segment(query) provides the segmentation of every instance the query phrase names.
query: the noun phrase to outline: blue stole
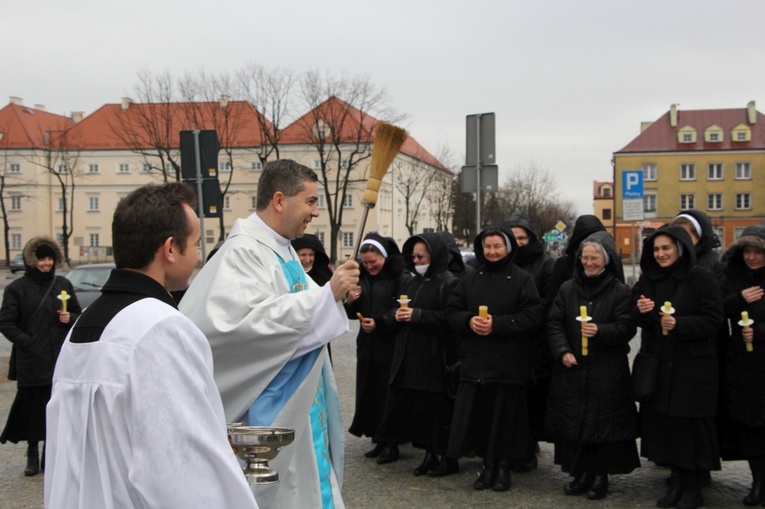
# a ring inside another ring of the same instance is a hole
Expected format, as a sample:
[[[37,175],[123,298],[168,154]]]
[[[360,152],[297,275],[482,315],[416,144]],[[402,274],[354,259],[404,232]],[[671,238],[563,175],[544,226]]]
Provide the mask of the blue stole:
[[[245,419],[250,426],[271,426],[277,415],[294,394],[310,372],[323,349],[318,348],[300,357],[288,361],[247,411]],[[324,381],[324,370],[322,366],[315,395],[309,412],[313,446],[318,468],[318,474],[322,497],[322,509],[334,509],[331,481],[331,456],[329,450],[328,420]],[[308,289],[305,272],[299,262],[292,260],[286,262],[276,253],[290,288],[290,293],[296,293]]]

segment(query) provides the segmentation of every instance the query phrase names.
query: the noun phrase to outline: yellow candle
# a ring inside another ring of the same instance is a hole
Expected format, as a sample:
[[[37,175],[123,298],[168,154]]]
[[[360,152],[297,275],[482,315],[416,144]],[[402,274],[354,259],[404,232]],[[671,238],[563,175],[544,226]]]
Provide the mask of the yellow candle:
[[[667,315],[671,315],[671,312],[672,306],[670,301],[665,301],[662,310],[661,310],[665,316]],[[663,328],[662,330],[662,334],[664,335],[668,335],[669,331],[668,330]]]
[[[587,306],[580,306],[580,315],[582,327],[587,323],[587,317],[588,319],[587,310]],[[583,335],[581,339],[582,345],[582,356],[588,356],[588,338]]]
[[[479,316],[480,318],[487,319],[488,317],[488,306],[482,305],[483,306],[479,306]]]
[[[62,312],[65,313],[67,312],[67,301],[70,297],[67,291],[66,290],[62,290],[59,296],[59,298],[62,302]]]
[[[401,295],[400,298],[400,307],[403,308],[407,308],[408,306],[408,296],[406,295]]]
[[[749,319],[748,311],[742,311],[741,315],[742,321],[742,323],[747,324],[749,324],[750,320]],[[753,352],[753,343],[748,341],[745,341],[745,347],[747,352]],[[744,325],[745,329],[749,327],[748,325]]]

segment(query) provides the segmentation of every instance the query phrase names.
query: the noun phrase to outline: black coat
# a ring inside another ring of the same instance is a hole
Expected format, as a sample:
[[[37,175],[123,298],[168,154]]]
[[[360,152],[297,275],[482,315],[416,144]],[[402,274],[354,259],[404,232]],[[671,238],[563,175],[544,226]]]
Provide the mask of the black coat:
[[[411,322],[396,322],[393,318],[395,310],[389,312],[397,330],[391,368],[390,384],[394,387],[442,394],[446,394],[445,371],[446,365],[456,361],[456,339],[449,326],[446,305],[452,291],[458,282],[457,278],[447,270],[448,261],[447,250],[442,240],[435,234],[421,234],[407,240],[403,247],[404,259],[410,259],[414,244],[419,241],[425,242],[429,247],[431,258],[431,264],[424,276],[417,274],[411,261],[406,268],[415,274],[403,284],[402,293],[407,295],[411,301],[409,305],[413,310]]]
[[[474,382],[499,382],[526,385],[529,374],[529,343],[531,333],[537,329],[542,319],[543,305],[531,276],[511,262],[518,246],[509,228],[500,228],[511,242],[512,250],[505,259],[494,264],[487,263],[483,255],[482,240],[485,232],[480,233],[475,242],[476,257],[481,263],[480,268],[461,279],[451,296],[448,306],[451,327],[460,335],[458,355],[461,362],[460,380]],[[493,321],[493,333],[487,336],[476,335],[469,327],[469,320],[477,314],[480,305],[486,305]]]
[[[64,277],[52,275],[56,279],[41,308],[35,313],[51,283],[50,274],[42,274],[35,268],[28,267],[24,276],[12,282],[5,288],[2,305],[0,309],[0,332],[15,345],[15,353],[16,373],[19,387],[43,386],[52,384],[53,371],[64,340],[69,330],[81,313],[81,309],[71,283]],[[71,315],[69,324],[60,323],[58,312],[61,308],[61,301],[57,298],[64,289],[71,297],[67,303],[67,309]]]
[[[645,242],[640,264],[643,273],[633,289],[632,302],[633,317],[641,328],[642,349],[659,355],[658,391],[652,401],[643,404],[641,408],[676,417],[714,417],[716,413],[718,386],[718,373],[716,335],[723,321],[722,297],[718,280],[709,270],[696,266],[693,245],[687,232],[681,226],[670,226],[656,231]],[[684,246],[682,257],[672,267],[661,269],[653,256],[653,240],[659,235],[668,235]],[[662,334],[660,309],[665,301],[669,301],[675,310],[676,328],[667,335]],[[655,308],[649,313],[643,314],[638,311],[636,303],[642,294],[655,301]]]
[[[630,316],[631,305],[629,288],[615,277],[614,258],[616,254],[611,238],[603,232],[609,243],[611,262],[603,274],[589,279],[584,275],[581,264],[577,261],[573,278],[564,283],[554,301],[548,317],[548,336],[553,359],[553,374],[547,408],[545,426],[551,433],[579,444],[612,444],[634,439],[638,436],[637,413],[629,388],[628,344],[637,330]],[[589,350],[587,357],[582,355],[581,323],[575,319],[580,315],[580,306],[586,306],[588,315],[598,327],[598,335],[588,340]],[[563,365],[561,358],[567,352],[575,354],[578,364],[569,368]]]
[[[765,287],[765,268],[750,270],[743,261],[742,254],[745,247],[751,246],[765,251],[765,227],[748,227],[740,239],[726,250],[724,258],[729,260],[725,275],[724,290],[724,309],[726,317],[730,320],[732,335],[727,354],[727,363],[725,389],[728,415],[732,419],[751,427],[765,427],[765,298],[748,304],[741,294],[742,290],[755,286]],[[741,319],[741,311],[747,311],[753,323],[753,351],[747,353],[741,332],[742,328],[738,323]]]

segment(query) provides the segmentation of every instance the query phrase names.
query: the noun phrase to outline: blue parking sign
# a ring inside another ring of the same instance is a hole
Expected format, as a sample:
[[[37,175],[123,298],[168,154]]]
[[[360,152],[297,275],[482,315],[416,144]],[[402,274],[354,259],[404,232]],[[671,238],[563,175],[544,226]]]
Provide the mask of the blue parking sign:
[[[642,170],[631,170],[622,172],[622,177],[623,191],[622,196],[624,199],[639,198],[644,198],[643,175]]]

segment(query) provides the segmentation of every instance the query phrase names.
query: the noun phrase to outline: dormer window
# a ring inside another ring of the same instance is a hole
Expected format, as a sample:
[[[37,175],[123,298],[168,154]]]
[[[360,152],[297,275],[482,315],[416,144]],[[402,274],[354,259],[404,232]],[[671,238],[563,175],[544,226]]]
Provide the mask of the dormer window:
[[[315,138],[320,140],[325,139],[329,136],[330,131],[326,123],[320,118],[316,123],[313,128],[313,133]]]
[[[705,130],[705,142],[712,143],[722,142],[724,138],[724,133],[721,127],[717,125],[712,125]]]
[[[678,143],[696,143],[696,131],[690,126],[685,126],[678,131]]]
[[[747,142],[751,141],[751,129],[745,124],[740,124],[732,129],[731,134],[732,140],[738,142]]]
[[[602,189],[602,196],[605,197],[610,197],[611,195],[611,188],[607,186],[604,186]]]

